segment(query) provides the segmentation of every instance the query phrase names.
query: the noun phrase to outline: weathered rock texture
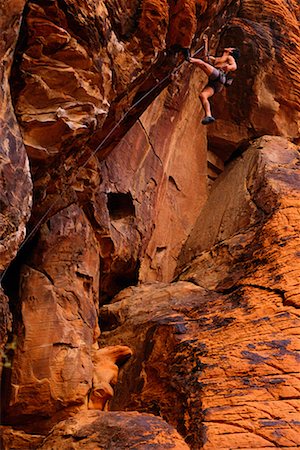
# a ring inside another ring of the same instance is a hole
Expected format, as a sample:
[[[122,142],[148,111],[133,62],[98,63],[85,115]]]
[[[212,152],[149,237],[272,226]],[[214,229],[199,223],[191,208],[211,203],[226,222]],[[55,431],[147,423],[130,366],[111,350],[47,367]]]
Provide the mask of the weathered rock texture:
[[[36,431],[47,429],[57,421],[57,416],[62,417],[79,408],[104,408],[106,401],[112,397],[113,391],[109,383],[116,384],[118,369],[115,364],[131,354],[130,348],[120,346],[99,350],[97,343],[99,333],[98,320],[99,266],[99,248],[90,224],[78,207],[72,206],[53,217],[42,229],[37,251],[34,256],[22,269],[20,302],[22,306],[23,323],[20,323],[18,347],[14,359],[11,381],[11,392],[7,399],[6,420],[19,424],[29,422],[29,429]],[[32,426],[32,419],[38,413],[39,417]]]
[[[298,149],[283,138],[265,137],[256,142],[237,162],[229,166],[217,182],[181,256],[184,269],[181,281],[170,285],[157,284],[134,288],[129,288],[115,298],[114,303],[102,309],[100,326],[108,331],[102,334],[103,341],[112,345],[120,339],[134,350],[134,356],[124,372],[112,407],[118,409],[135,409],[159,414],[179,430],[193,449],[271,448],[276,447],[287,448],[299,446],[299,418],[300,409],[299,386],[299,271],[296,263],[299,258],[299,154]],[[215,198],[221,206],[216,213]]]
[[[40,444],[41,444],[44,439],[44,435],[38,435],[28,434],[23,431],[17,430],[11,427],[5,426],[0,426],[0,444],[2,450],[24,450],[36,448]]]
[[[150,0],[136,1],[30,0],[26,3],[13,1],[9,8],[1,2],[1,73],[1,172],[2,270],[10,263],[23,239],[31,205],[31,176],[33,180],[34,198],[28,229],[34,234],[4,280],[13,315],[13,331],[19,340],[11,371],[6,369],[2,382],[5,394],[1,396],[7,427],[2,429],[4,440],[15,434],[12,425],[29,433],[16,432],[15,447],[30,444],[30,433],[47,433],[54,424],[80,411],[74,430],[75,435],[87,417],[102,420],[107,431],[113,416],[118,423],[121,413],[108,416],[87,409],[134,409],[162,416],[181,433],[192,448],[291,448],[300,446],[297,433],[297,346],[299,294],[297,234],[299,210],[298,149],[286,140],[271,135],[282,135],[297,143],[299,139],[299,73],[296,69],[299,56],[299,7],[295,0],[270,2],[262,1]],[[178,46],[199,48],[204,30],[210,35],[212,52],[226,45],[238,45],[243,51],[234,85],[213,100],[217,122],[207,130],[199,124],[202,114],[197,96],[207,80],[200,71],[184,62],[175,77],[170,73],[183,62]],[[7,298],[1,294],[0,338],[5,342],[11,325]],[[134,414],[140,426],[129,446],[139,445],[153,425]],[[48,439],[49,447],[63,434],[70,423],[60,425]],[[249,145],[249,140],[267,133],[271,136],[256,142],[239,160],[235,160]],[[212,183],[224,171],[201,212],[208,195],[207,176]],[[81,430],[86,446],[102,445],[100,435],[96,444]],[[120,383],[116,388],[119,367],[128,357]],[[121,289],[141,282],[142,286],[126,290],[112,300]],[[178,282],[168,285],[176,272]],[[39,445],[39,439],[32,438],[32,447]]]
[[[156,280],[170,281],[173,276],[179,251],[201,209],[207,194],[207,156],[205,151],[206,141],[205,136],[201,133],[199,120],[200,110],[197,92],[198,77],[194,75],[188,84],[189,71],[183,75],[179,74],[172,86],[159,96],[127,134],[121,142],[101,165],[103,182],[100,186],[103,192],[102,196],[107,197],[108,214],[106,223],[102,222],[107,230],[107,236],[103,240],[107,247],[108,235],[112,242],[114,252],[103,253],[102,290],[110,296],[120,290],[122,284],[127,285],[138,279],[143,281]],[[187,198],[190,198],[190,209],[183,214]],[[198,112],[188,121],[186,116],[193,110]],[[166,237],[166,229],[170,230]],[[191,181],[198,180],[197,184]]]
[[[25,226],[30,212],[32,187],[28,161],[11,101],[9,81],[14,49],[18,36],[20,24],[20,17],[24,5],[24,1],[12,1],[9,8],[0,2],[0,76],[0,276],[15,256],[25,234]],[[11,317],[8,305],[8,299],[4,294],[0,284],[0,351],[6,341],[8,332],[11,331]],[[0,374],[2,368],[0,363]]]
[[[168,36],[172,44],[181,44],[183,25],[185,46],[190,45],[196,27],[195,2],[186,0],[169,7],[167,0],[134,2],[130,6],[112,0],[95,3],[91,1],[63,2],[51,1],[46,4],[40,1],[30,1],[27,7],[25,25],[27,32],[26,38],[20,43],[22,52],[20,65],[17,69],[22,79],[16,99],[16,109],[21,124],[25,143],[31,157],[38,160],[46,160],[60,153],[63,148],[70,145],[70,139],[82,135],[90,135],[91,131],[100,130],[106,120],[111,124],[127,109],[139,90],[146,77],[145,70],[158,64],[158,53],[165,49]],[[99,143],[97,133],[93,137],[93,141]],[[155,77],[147,86],[155,85]],[[108,113],[112,116],[107,120]],[[126,99],[120,100],[126,95]]]
[[[150,449],[154,449],[161,450],[165,449],[180,450],[188,450],[188,446],[174,428],[169,425],[161,419],[152,415],[133,412],[113,412],[89,411],[79,413],[67,420],[59,423],[46,438],[40,435],[30,435],[23,432],[15,430],[9,427],[0,427],[0,441],[2,450],[12,450],[12,445],[14,450],[37,449],[75,449],[124,450],[125,448],[145,450]]]
[[[124,450],[125,448],[142,450],[153,449],[161,450],[165,449],[186,450],[189,448],[181,437],[170,425],[166,424],[163,420],[152,415],[126,412],[110,412],[90,411],[87,413],[80,413],[55,427],[50,434],[41,445],[36,448],[46,450],[57,448],[66,449],[72,448],[77,449]]]
[[[29,169],[28,161],[20,134],[18,125],[11,102],[9,79],[13,57],[14,48],[18,35],[20,23],[20,13],[22,12],[23,2],[12,2],[11,10],[9,11],[1,5],[1,39],[0,56],[1,60],[0,73],[1,79],[0,94],[1,146],[1,245],[0,249],[1,253],[0,270],[3,271],[11,260],[16,254],[18,246],[24,237],[26,221],[28,220],[29,211],[31,204],[31,180]]]

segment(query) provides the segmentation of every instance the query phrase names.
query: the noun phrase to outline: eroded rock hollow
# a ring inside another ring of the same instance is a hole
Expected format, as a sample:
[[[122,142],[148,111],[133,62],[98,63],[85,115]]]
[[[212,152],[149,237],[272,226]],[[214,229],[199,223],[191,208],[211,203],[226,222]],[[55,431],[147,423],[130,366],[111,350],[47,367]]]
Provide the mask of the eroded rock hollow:
[[[47,449],[66,448],[120,449],[291,449],[300,447],[299,315],[300,295],[300,166],[299,145],[300,77],[298,67],[300,53],[299,8],[298,1],[219,0],[136,0],[131,2],[110,0],[11,0],[10,5],[0,2],[1,63],[0,110],[0,222],[1,288],[0,292],[1,410],[0,442],[3,449]],[[203,35],[208,34],[211,54],[221,54],[224,47],[239,47],[241,54],[233,84],[211,99],[215,122],[207,127],[200,124],[204,112],[198,97],[208,78],[201,70],[184,59],[184,48],[203,58]]]

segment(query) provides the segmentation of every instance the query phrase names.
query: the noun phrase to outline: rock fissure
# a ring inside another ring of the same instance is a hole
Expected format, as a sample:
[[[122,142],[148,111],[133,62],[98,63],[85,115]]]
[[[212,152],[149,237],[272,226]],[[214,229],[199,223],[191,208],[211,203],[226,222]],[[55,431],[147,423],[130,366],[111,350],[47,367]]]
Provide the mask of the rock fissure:
[[[44,270],[36,266],[31,266],[33,265],[28,264],[28,267],[30,267],[30,269],[40,272],[43,276],[44,275],[51,284],[52,285],[54,286],[55,285],[54,281],[50,275],[45,271],[47,270]]]
[[[141,120],[139,118],[138,122],[146,137],[147,141],[149,144],[155,156],[157,157],[163,167],[163,164],[159,156],[156,152],[154,146],[151,141],[149,134],[145,128]]]
[[[285,292],[275,288],[271,288],[267,286],[263,286],[255,284],[250,283],[248,284],[238,284],[228,289],[222,289],[216,292],[218,292],[226,295],[241,289],[245,287],[255,287],[253,288],[264,290],[268,292],[272,292],[278,295],[282,298],[282,302],[284,305],[285,297]]]
[[[240,424],[235,421],[236,422],[224,421],[226,422],[213,420],[210,423],[222,425],[226,424],[227,425],[231,426],[236,429],[239,429],[244,430],[251,433],[251,434],[255,434],[261,437],[264,441],[269,442],[276,445],[276,440],[274,439],[268,438],[264,433],[259,431],[258,429],[254,429],[254,427],[250,425],[251,426],[247,426],[247,424]],[[234,434],[243,433],[243,431],[234,431]],[[228,433],[223,433],[226,434],[231,434],[232,432],[233,431],[228,431]]]

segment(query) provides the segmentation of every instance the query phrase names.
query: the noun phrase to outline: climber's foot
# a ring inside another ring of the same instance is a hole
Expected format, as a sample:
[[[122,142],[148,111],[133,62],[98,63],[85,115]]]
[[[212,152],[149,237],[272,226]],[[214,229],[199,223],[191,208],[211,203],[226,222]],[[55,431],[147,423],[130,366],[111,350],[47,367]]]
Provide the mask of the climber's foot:
[[[207,125],[214,122],[215,120],[215,118],[211,116],[207,116],[200,122],[204,125]]]

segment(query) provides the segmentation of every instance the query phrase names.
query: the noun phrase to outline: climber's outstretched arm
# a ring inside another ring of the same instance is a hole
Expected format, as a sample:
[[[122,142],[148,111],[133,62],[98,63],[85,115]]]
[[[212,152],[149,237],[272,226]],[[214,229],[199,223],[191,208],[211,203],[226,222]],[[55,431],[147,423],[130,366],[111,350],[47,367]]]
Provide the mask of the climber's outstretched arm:
[[[214,64],[216,59],[217,58],[210,55],[207,56],[203,59],[210,64]]]

